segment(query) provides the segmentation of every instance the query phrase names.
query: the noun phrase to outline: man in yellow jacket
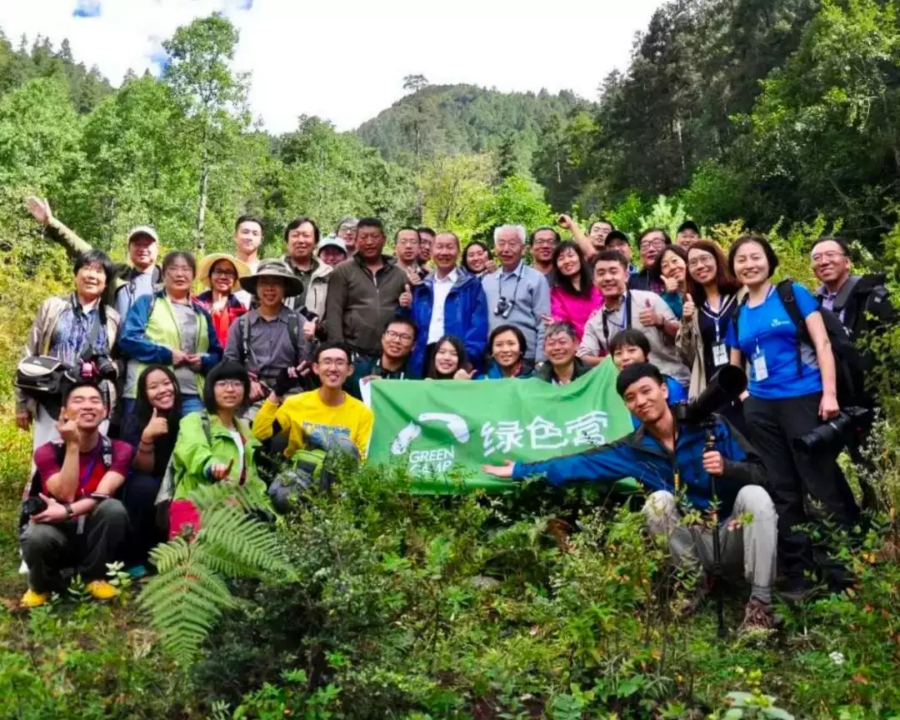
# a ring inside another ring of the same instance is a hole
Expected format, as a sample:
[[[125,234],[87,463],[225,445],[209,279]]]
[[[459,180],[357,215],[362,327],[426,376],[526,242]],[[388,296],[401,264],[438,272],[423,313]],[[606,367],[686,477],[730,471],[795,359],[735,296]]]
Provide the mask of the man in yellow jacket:
[[[287,387],[279,382],[256,416],[253,427],[254,436],[262,442],[282,432],[288,432],[288,444],[284,454],[288,459],[299,449],[306,446],[306,438],[318,436],[320,447],[327,447],[328,436],[339,435],[349,438],[358,449],[362,459],[366,456],[374,419],[372,411],[361,402],[344,392],[342,386],[354,371],[350,351],[343,343],[324,343],[317,348],[312,372],[320,378],[321,386],[315,390],[284,398]]]

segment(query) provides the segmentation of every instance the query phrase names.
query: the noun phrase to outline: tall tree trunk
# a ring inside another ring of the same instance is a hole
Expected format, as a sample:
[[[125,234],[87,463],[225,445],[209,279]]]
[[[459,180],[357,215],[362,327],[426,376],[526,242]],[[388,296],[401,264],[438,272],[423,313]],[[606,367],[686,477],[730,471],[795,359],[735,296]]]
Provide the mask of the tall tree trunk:
[[[206,209],[208,201],[208,190],[210,170],[210,162],[208,148],[209,120],[204,124],[203,137],[201,176],[197,217],[195,235],[195,248],[198,253],[202,254],[205,246],[204,234]]]

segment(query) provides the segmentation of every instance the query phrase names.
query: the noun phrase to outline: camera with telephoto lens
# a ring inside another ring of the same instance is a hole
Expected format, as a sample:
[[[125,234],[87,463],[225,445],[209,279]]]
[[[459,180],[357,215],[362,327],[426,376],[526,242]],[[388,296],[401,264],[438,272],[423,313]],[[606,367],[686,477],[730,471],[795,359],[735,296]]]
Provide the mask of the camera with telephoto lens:
[[[700,426],[710,422],[713,414],[738,399],[747,387],[747,377],[742,369],[731,365],[726,365],[719,370],[709,382],[706,388],[692,403],[681,403],[673,407],[673,412],[677,421],[682,424]]]
[[[91,380],[96,382],[102,380],[115,381],[117,376],[117,366],[108,356],[102,355],[96,355],[81,363],[77,376],[83,380]]]
[[[513,307],[513,303],[505,297],[501,296],[494,310],[494,314],[503,318],[504,319],[508,319]]]
[[[824,422],[808,433],[793,440],[793,445],[796,450],[808,452],[825,446],[836,447],[845,444],[850,434],[860,426],[863,419],[870,412],[867,408],[852,406],[842,410],[838,416]]]

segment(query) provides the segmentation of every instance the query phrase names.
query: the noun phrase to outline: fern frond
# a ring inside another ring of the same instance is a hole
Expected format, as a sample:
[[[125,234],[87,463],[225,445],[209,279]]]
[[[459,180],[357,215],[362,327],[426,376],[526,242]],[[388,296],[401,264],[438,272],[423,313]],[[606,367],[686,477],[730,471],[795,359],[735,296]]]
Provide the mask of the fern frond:
[[[288,573],[292,570],[271,527],[248,516],[240,509],[231,505],[218,505],[206,510],[202,517],[201,528],[196,542],[202,541],[211,554],[225,562],[230,557],[232,562],[248,567],[254,575],[265,572],[274,573]]]

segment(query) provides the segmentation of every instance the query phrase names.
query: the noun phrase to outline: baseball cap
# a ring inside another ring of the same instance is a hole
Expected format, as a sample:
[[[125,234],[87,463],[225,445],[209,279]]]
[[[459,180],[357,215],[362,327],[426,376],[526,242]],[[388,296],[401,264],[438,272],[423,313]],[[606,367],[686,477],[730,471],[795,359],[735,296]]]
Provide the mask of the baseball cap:
[[[699,226],[695,222],[691,220],[687,220],[680,225],[677,230],[676,234],[684,231],[685,230],[690,230],[694,231],[698,235],[702,235]]]
[[[343,239],[333,235],[329,235],[322,239],[319,244],[316,252],[317,256],[325,247],[336,247],[346,254],[347,252],[345,241]]]
[[[609,245],[612,241],[624,242],[626,245],[630,243],[628,236],[623,232],[618,230],[614,230],[609,233],[606,237],[605,241],[605,245]]]
[[[151,237],[154,241],[158,242],[159,240],[157,233],[153,227],[146,225],[138,226],[131,229],[128,235],[128,243],[130,243],[135,236],[142,235]]]

